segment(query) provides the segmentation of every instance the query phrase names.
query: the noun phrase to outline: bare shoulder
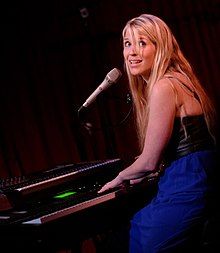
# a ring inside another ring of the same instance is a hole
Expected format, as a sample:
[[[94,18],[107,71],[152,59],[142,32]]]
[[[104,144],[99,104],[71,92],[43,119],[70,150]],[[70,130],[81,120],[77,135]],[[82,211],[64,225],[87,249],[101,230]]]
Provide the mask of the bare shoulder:
[[[175,97],[175,89],[173,85],[168,78],[165,78],[161,79],[155,83],[152,89],[152,94],[153,98],[154,96],[158,97],[163,96],[167,96],[168,98],[173,97]]]
[[[151,91],[149,102],[149,104],[151,108],[155,108],[161,111],[166,110],[166,111],[170,110],[170,112],[176,110],[176,94],[169,80],[168,80],[164,78],[155,83]]]

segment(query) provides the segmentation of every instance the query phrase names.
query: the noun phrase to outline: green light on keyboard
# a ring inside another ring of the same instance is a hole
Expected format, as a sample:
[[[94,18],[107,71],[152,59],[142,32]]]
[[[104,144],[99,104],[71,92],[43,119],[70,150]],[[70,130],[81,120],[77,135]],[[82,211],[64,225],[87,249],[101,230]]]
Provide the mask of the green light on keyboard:
[[[54,198],[59,199],[61,199],[66,198],[72,195],[76,194],[76,192],[74,191],[69,191],[67,192],[55,195]]]

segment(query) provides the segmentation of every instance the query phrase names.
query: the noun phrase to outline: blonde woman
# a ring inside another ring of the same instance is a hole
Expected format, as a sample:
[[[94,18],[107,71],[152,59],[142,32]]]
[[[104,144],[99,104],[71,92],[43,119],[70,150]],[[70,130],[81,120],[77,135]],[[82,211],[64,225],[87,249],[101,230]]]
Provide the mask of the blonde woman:
[[[99,193],[119,186],[129,179],[131,184],[137,183],[147,176],[157,174],[161,164],[165,164],[163,172],[159,175],[158,184],[158,191],[152,201],[134,215],[131,221],[130,236],[130,253],[180,252],[186,246],[191,236],[196,234],[196,228],[203,220],[205,213],[207,201],[206,196],[209,190],[208,177],[215,165],[215,140],[214,136],[215,114],[212,103],[193,71],[189,63],[182,53],[174,36],[164,21],[153,15],[143,14],[128,21],[123,30],[123,55],[136,115],[137,130],[140,146],[140,155],[131,165],[120,172],[118,176],[106,184],[100,189]]]

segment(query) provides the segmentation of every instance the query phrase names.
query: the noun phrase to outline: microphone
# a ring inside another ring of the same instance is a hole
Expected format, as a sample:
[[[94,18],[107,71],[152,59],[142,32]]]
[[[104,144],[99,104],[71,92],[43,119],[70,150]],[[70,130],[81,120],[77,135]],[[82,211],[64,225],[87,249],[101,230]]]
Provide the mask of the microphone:
[[[112,85],[112,84],[117,82],[120,78],[122,74],[120,70],[116,68],[114,68],[108,73],[103,81],[96,89],[88,98],[84,103],[79,109],[78,112],[82,110],[83,108],[87,108],[96,98],[99,94],[100,93]]]

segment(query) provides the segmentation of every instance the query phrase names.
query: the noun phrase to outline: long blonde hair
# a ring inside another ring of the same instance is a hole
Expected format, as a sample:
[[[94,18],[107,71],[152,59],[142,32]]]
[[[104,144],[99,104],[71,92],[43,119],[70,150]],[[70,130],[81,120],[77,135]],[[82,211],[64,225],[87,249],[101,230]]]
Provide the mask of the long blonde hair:
[[[156,51],[154,62],[151,71],[149,79],[147,83],[141,76],[135,76],[131,74],[128,67],[125,62],[125,66],[128,77],[130,89],[135,109],[138,136],[141,150],[143,148],[145,137],[148,120],[148,98],[155,83],[164,77],[164,75],[174,72],[178,72],[184,75],[191,81],[193,88],[197,95],[198,95],[208,128],[212,136],[213,136],[214,117],[215,113],[214,107],[210,99],[201,85],[188,61],[184,56],[174,36],[168,26],[159,18],[153,15],[147,14],[143,14],[138,17],[132,19],[128,21],[123,30],[122,35],[124,37],[127,30],[134,32],[137,31],[147,36],[151,42],[155,45]]]

